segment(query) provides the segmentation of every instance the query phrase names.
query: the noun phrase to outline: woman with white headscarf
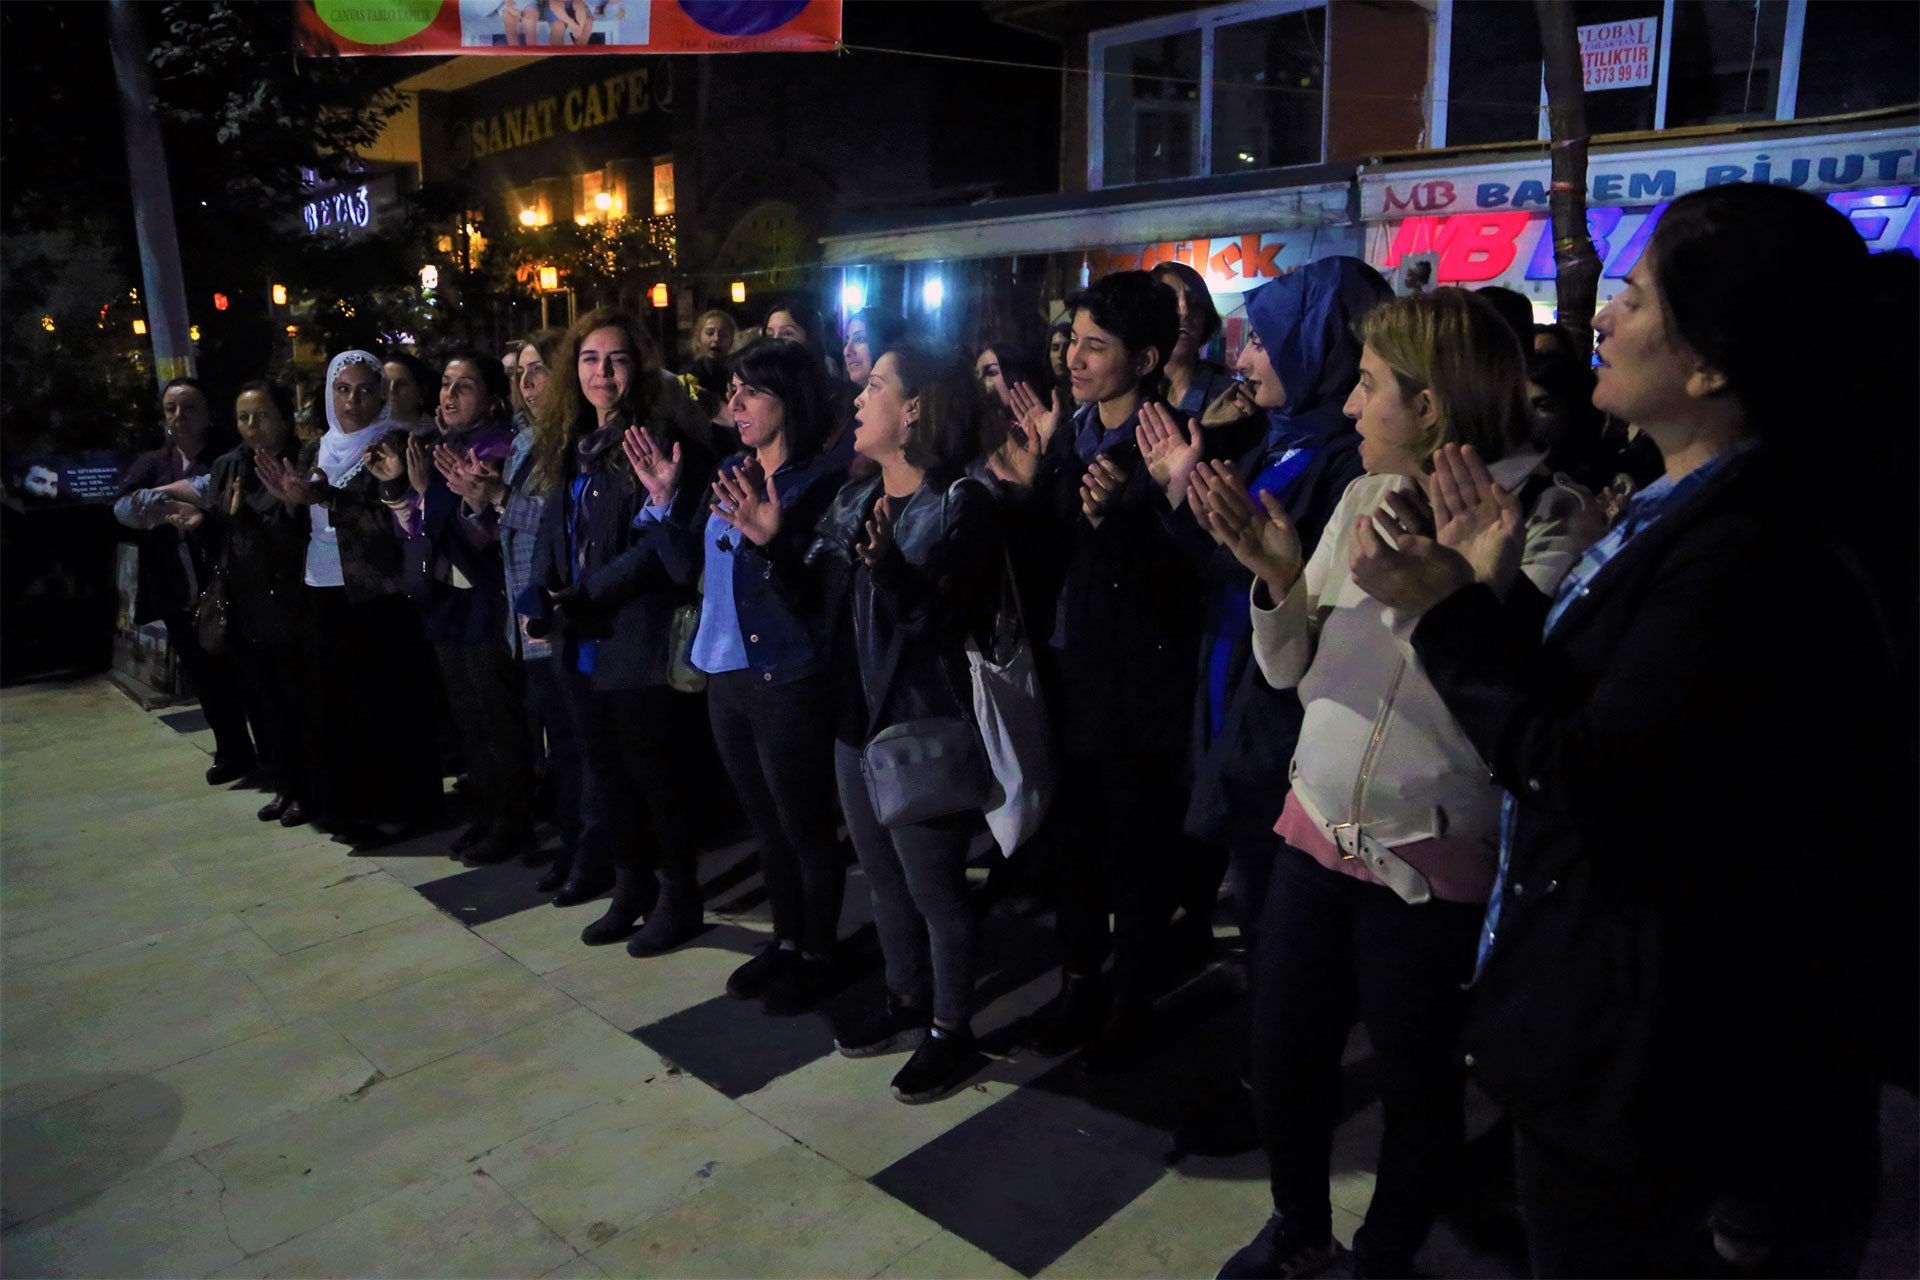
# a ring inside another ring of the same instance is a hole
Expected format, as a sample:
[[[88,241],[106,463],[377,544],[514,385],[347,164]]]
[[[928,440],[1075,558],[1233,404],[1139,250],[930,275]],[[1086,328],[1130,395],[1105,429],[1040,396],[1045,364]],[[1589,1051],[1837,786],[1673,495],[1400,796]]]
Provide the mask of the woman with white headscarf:
[[[402,592],[402,543],[367,462],[373,451],[393,449],[388,433],[406,430],[387,417],[384,373],[378,355],[350,349],[330,361],[324,390],[329,430],[293,463],[275,460],[259,465],[261,483],[285,503],[310,506],[312,524],[304,575],[311,607],[308,635],[309,682],[313,703],[314,803],[319,822],[357,846],[383,841],[378,822],[417,828],[438,818],[441,806],[432,661],[415,612]]]

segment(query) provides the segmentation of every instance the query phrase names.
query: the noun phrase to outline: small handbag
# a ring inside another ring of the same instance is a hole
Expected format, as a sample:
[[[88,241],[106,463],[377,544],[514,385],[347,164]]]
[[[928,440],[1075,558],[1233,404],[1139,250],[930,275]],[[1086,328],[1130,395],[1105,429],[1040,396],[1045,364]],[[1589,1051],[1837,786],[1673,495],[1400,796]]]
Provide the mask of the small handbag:
[[[872,806],[881,824],[891,829],[984,807],[995,787],[977,727],[970,715],[923,717],[893,725],[875,732],[861,754],[861,770]],[[876,704],[871,722],[878,725],[891,697],[906,632],[897,630],[888,652],[883,692]],[[945,661],[938,666],[946,677],[956,706],[970,706],[954,689]]]
[[[675,610],[670,622],[668,641],[668,684],[675,690],[688,693],[699,693],[707,687],[707,675],[693,664],[691,655],[701,618],[701,607],[698,601],[681,606]]]
[[[231,608],[228,561],[231,552],[232,534],[231,520],[239,502],[238,483],[236,479],[229,503],[228,519],[219,555],[212,567],[208,581],[201,591],[195,605],[192,618],[196,639],[203,652],[218,656],[228,651]]]
[[[992,793],[983,807],[987,824],[1005,856],[1009,856],[1038,830],[1050,807],[1057,783],[1050,729],[1026,623],[1014,582],[1010,556],[1003,547],[1002,595],[994,633],[995,663],[969,638],[965,647],[971,673],[974,716],[994,781]]]

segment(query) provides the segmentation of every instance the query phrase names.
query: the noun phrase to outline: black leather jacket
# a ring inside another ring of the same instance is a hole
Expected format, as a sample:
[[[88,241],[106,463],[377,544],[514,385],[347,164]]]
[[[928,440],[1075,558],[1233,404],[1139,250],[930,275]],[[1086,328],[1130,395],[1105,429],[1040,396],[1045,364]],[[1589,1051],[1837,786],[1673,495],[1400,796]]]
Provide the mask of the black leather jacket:
[[[1002,570],[1001,535],[992,492],[974,480],[950,483],[929,476],[896,517],[893,550],[870,569],[857,554],[866,522],[882,492],[882,476],[876,475],[845,484],[818,525],[806,562],[819,574],[828,611],[833,660],[837,738],[862,747],[879,729],[912,719],[955,714],[970,707],[970,677],[964,651],[964,640],[990,641]]]

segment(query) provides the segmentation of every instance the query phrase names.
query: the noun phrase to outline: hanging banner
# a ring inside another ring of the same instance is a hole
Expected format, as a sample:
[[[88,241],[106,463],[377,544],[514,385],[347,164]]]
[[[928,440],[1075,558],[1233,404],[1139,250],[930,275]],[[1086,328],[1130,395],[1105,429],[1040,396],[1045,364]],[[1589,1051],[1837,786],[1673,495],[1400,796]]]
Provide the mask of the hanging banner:
[[[841,36],[841,0],[296,0],[296,38],[302,53],[347,55],[501,55],[620,53],[685,54],[832,51]]]

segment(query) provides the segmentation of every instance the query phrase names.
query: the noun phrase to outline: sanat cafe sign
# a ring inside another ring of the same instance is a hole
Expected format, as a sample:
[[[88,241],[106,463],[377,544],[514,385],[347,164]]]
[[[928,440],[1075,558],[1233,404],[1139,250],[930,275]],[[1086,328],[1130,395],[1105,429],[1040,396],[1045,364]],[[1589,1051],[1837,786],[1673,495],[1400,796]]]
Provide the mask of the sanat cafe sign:
[[[511,0],[356,0],[296,0],[296,38],[304,51],[346,55],[524,55],[528,54],[794,52],[834,50],[841,37],[841,0]],[[530,46],[507,27],[508,11],[535,13],[535,42]],[[554,26],[563,28],[560,42],[549,43]]]
[[[1623,279],[1638,259],[1666,203],[1680,194],[1732,182],[1770,182],[1819,193],[1851,220],[1874,252],[1903,247],[1920,253],[1920,195],[1915,185],[1920,153],[1920,130],[1910,128],[1767,142],[1753,141],[1594,157],[1588,172],[1588,230],[1604,263],[1603,279]],[[1549,164],[1541,161],[1361,175],[1360,213],[1367,226],[1366,260],[1383,269],[1395,269],[1405,254],[1436,253],[1436,282],[1481,284],[1499,280],[1548,280],[1554,278],[1548,208]]]

